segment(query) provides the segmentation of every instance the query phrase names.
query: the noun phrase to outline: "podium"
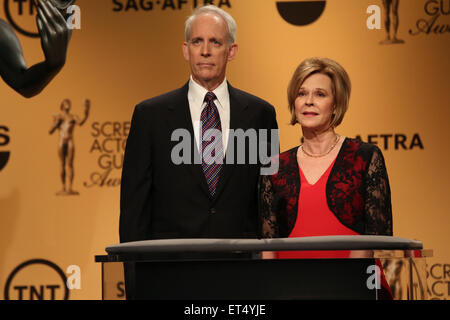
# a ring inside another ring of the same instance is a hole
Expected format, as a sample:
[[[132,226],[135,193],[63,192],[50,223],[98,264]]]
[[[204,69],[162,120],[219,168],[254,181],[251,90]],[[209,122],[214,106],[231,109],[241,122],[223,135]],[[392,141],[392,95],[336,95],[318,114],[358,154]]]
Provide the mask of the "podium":
[[[150,240],[118,244],[106,247],[107,255],[95,255],[95,261],[101,263],[102,281],[102,299],[110,300],[121,299],[178,300],[274,300],[325,299],[354,299],[373,300],[385,298],[387,287],[391,298],[404,300],[427,299],[426,264],[425,259],[432,256],[432,250],[424,250],[420,241],[388,236],[318,236],[316,237],[263,239],[178,239]],[[278,259],[266,253],[281,251],[321,252],[320,258],[310,257],[306,259]],[[349,252],[349,258],[336,258],[333,253],[341,251]]]

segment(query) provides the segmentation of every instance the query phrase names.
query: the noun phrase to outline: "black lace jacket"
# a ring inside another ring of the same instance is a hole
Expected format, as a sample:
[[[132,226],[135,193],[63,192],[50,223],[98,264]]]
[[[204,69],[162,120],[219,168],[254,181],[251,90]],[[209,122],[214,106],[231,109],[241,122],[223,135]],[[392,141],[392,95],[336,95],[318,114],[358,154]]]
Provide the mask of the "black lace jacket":
[[[392,235],[392,215],[390,189],[384,158],[379,148],[371,144],[354,139],[346,138],[339,152],[328,179],[326,187],[326,197],[329,208],[341,223],[359,234],[370,235]],[[261,176],[260,193],[260,209],[262,221],[262,237],[266,238],[279,237],[288,237],[294,226],[297,218],[300,184],[299,167],[297,161],[297,147],[279,154],[279,169],[274,175]]]

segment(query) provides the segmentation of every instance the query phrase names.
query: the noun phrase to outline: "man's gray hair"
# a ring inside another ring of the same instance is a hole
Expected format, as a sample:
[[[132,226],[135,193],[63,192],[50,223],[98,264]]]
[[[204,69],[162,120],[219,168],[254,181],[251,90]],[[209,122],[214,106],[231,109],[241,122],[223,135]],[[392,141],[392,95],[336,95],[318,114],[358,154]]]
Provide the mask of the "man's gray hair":
[[[214,5],[207,5],[196,9],[192,15],[188,17],[185,23],[185,32],[186,42],[189,42],[190,38],[190,33],[191,25],[195,18],[200,15],[205,14],[213,14],[222,18],[226,22],[228,34],[228,46],[236,42],[236,36],[237,26],[235,21],[230,14]]]

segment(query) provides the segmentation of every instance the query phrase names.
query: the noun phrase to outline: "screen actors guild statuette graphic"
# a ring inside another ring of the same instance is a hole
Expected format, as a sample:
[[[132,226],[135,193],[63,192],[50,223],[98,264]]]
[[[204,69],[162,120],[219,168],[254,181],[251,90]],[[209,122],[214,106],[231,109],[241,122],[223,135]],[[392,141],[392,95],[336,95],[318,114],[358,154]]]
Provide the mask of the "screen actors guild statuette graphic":
[[[77,195],[80,193],[74,190],[73,191],[74,169],[74,164],[73,166],[75,152],[74,137],[74,130],[77,125],[82,126],[86,121],[88,117],[90,108],[90,100],[86,99],[84,101],[84,115],[81,120],[77,115],[70,114],[71,102],[68,98],[62,101],[60,108],[61,112],[53,115],[53,123],[49,131],[50,136],[55,130],[59,130],[58,147],[58,156],[60,160],[60,174],[62,185],[62,189],[55,194],[60,195]]]
[[[400,0],[382,0],[383,4],[384,12],[384,24],[386,32],[386,38],[379,43],[384,45],[388,44],[401,44],[405,42],[402,40],[397,38],[397,34],[399,25],[399,18],[398,9]],[[391,25],[392,27],[392,38],[391,35]],[[390,18],[392,13],[392,19]]]
[[[26,98],[30,98],[40,93],[60,71],[64,65],[66,60],[67,49],[71,33],[64,18],[64,14],[63,10],[69,5],[73,4],[75,0],[35,0],[34,2],[37,9],[36,22],[41,40],[41,45],[45,58],[45,60],[30,67],[27,66],[19,40],[11,26],[5,21],[0,18],[0,75],[7,85]],[[5,14],[8,15],[8,11],[9,0],[4,0],[5,8]],[[22,2],[16,1],[16,3],[22,4]],[[9,16],[8,21],[12,22]]]

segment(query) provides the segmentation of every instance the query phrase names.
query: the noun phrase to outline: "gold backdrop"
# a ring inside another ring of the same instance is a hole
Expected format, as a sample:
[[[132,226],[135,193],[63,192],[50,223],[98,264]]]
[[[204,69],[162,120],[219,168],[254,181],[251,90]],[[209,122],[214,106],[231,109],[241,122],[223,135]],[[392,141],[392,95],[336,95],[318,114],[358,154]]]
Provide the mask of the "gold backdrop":
[[[76,4],[81,8],[81,29],[73,32],[66,67],[41,94],[31,99],[22,98],[2,81],[0,85],[0,153],[10,155],[0,173],[0,297],[7,286],[9,298],[63,298],[65,290],[61,278],[54,270],[56,266],[77,285],[68,291],[70,299],[101,299],[101,266],[94,262],[94,255],[103,254],[107,245],[118,243],[119,199],[122,155],[133,109],[138,102],[181,86],[188,80],[189,70],[181,51],[184,34],[184,21],[195,5],[203,4],[204,0],[89,0],[78,0]],[[327,56],[341,63],[350,75],[353,87],[349,110],[341,126],[336,129],[339,134],[377,143],[385,155],[391,186],[395,236],[421,240],[426,248],[434,249],[434,257],[428,260],[430,298],[448,299],[450,287],[449,216],[446,201],[449,191],[448,146],[449,137],[448,120],[450,116],[449,63],[450,4],[448,0],[400,0],[398,38],[405,42],[400,44],[379,44],[386,36],[382,0],[331,0],[315,2],[326,6],[316,21],[303,25],[288,23],[277,10],[277,0],[214,0],[209,2],[220,6],[233,15],[238,24],[239,55],[228,67],[227,78],[232,85],[261,97],[276,106],[282,151],[299,144],[300,129],[289,125],[286,88],[293,71],[303,59],[313,56]],[[72,113],[83,119],[83,99],[91,99],[91,111],[85,125],[75,127],[74,188],[80,195],[66,196],[55,195],[61,189],[60,162],[57,152],[59,133],[49,134],[50,127],[63,99],[72,100]],[[21,27],[35,32],[34,14],[30,14],[29,1],[24,1],[21,15],[18,1],[1,0],[0,17],[6,21],[12,20]],[[43,56],[39,40],[18,33],[28,65],[42,61]],[[371,4],[380,7],[381,29],[368,29],[367,21],[373,14],[366,11]],[[294,12],[298,24],[313,13],[301,8]],[[20,264],[33,259],[43,259],[54,264],[31,263],[17,270]],[[9,20],[4,5],[9,2]],[[301,6],[303,1],[289,1]]]

